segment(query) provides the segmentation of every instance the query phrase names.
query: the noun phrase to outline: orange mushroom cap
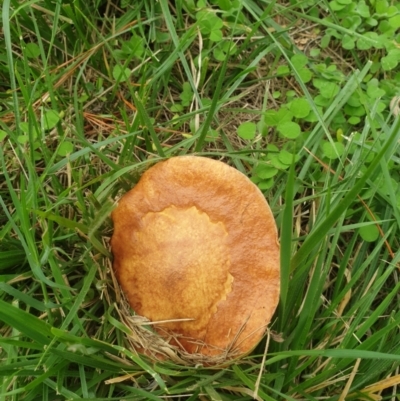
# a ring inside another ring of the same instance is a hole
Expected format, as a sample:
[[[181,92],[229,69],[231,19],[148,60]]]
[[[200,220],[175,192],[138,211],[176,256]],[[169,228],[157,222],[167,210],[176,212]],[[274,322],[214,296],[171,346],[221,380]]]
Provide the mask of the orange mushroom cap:
[[[153,322],[158,333],[172,344],[189,353],[199,353],[209,357],[225,355],[235,357],[249,353],[257,344],[264,334],[278,303],[280,284],[280,256],[276,225],[271,211],[262,193],[245,175],[224,163],[203,157],[189,156],[180,156],[158,163],[145,172],[136,186],[123,196],[113,213],[114,231],[111,242],[114,259],[113,266],[118,280],[133,310]]]

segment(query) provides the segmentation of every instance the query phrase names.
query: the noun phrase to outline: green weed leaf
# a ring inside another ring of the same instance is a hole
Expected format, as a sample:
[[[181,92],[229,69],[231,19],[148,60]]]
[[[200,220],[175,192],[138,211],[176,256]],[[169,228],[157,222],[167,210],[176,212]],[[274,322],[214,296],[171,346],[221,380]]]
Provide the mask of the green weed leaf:
[[[392,70],[392,69],[396,68],[398,64],[400,61],[400,49],[394,49],[389,51],[389,52],[386,56],[381,59],[382,68],[386,71]]]
[[[73,144],[70,142],[63,142],[59,147],[57,153],[60,156],[64,157],[73,152],[74,148]]]
[[[228,54],[232,55],[236,53],[237,49],[235,44],[228,41],[224,41],[226,42],[222,42],[217,45],[213,52],[214,57],[219,61],[224,61]]]
[[[390,18],[389,21],[390,26],[395,29],[399,29],[400,27],[400,14],[399,14]]]
[[[345,49],[349,50],[354,49],[355,45],[355,41],[353,37],[347,34],[345,34],[342,39],[342,47]]]
[[[275,176],[278,172],[278,170],[268,165],[263,164],[259,164],[256,168],[254,173],[261,179],[263,180],[271,178]]]
[[[54,128],[60,120],[60,117],[58,113],[54,110],[50,110],[46,111],[43,117],[44,123],[44,129],[46,130],[50,130]]]
[[[291,57],[291,61],[293,65],[296,69],[300,69],[305,67],[306,66],[308,62],[308,58],[304,55],[300,54],[297,54]]]
[[[250,140],[255,138],[256,132],[257,127],[255,123],[250,122],[246,122],[241,124],[240,124],[237,131],[238,135],[243,139]]]
[[[128,80],[131,73],[131,70],[128,68],[124,68],[120,65],[118,64],[114,66],[113,71],[113,77],[116,81],[123,82],[127,81]]]
[[[273,110],[267,110],[264,115],[264,121],[267,126],[276,126],[281,123],[291,121],[293,117],[293,114],[287,108],[283,107],[278,110],[279,111]]]
[[[369,7],[365,2],[364,0],[363,0],[356,2],[357,6],[355,11],[362,17],[365,18],[369,18],[370,16],[370,12]]]
[[[30,43],[26,44],[25,49],[25,53],[27,57],[32,59],[40,56],[40,50],[39,46],[35,43],[31,42],[33,43]]]
[[[183,90],[179,97],[182,101],[182,105],[185,107],[189,106],[192,101],[193,97],[193,92],[191,86],[189,82],[184,82],[183,85]]]
[[[223,37],[221,29],[223,26],[223,22],[218,16],[211,12],[207,11],[199,11],[196,15],[196,19],[198,20],[199,26],[202,34],[209,36],[210,40],[217,42],[221,41]]]
[[[359,229],[359,233],[363,240],[367,242],[373,242],[377,240],[379,236],[379,231],[376,225],[374,224],[375,225],[370,225],[364,226]]]
[[[376,99],[381,97],[385,95],[386,93],[384,89],[379,88],[379,84],[378,80],[374,79],[370,81],[367,86],[367,95],[372,99]]]
[[[276,74],[279,75],[288,75],[290,72],[290,70],[288,66],[286,65],[281,65],[277,67],[277,69]]]
[[[338,158],[343,154],[344,150],[345,149],[343,144],[339,142],[334,142],[333,144],[330,142],[327,142],[323,143],[322,148],[324,155],[328,158],[333,160]]]
[[[346,6],[345,4],[341,4],[337,1],[333,0],[334,1],[329,2],[330,7],[332,10],[333,11],[339,11],[343,10]]]
[[[289,122],[284,122],[280,123],[277,127],[278,132],[283,136],[287,138],[294,139],[298,137],[300,135],[301,131],[300,125],[294,122],[288,121]]]
[[[313,85],[320,90],[320,94],[326,99],[331,99],[335,97],[339,92],[339,86],[334,82],[325,80],[318,78],[317,78],[313,80]]]
[[[298,159],[298,157],[291,153],[286,150],[282,150],[278,155],[279,161],[288,166],[290,166],[293,162],[294,161],[296,162]]]
[[[293,115],[294,117],[299,118],[303,118],[307,116],[311,110],[311,108],[309,102],[304,98],[297,98],[299,99],[294,99],[291,103],[290,107],[290,111]]]
[[[263,180],[261,181],[257,184],[260,190],[264,191],[269,189],[273,187],[274,183],[274,179],[270,178],[271,179]]]
[[[387,12],[389,5],[387,0],[377,0],[375,4],[375,9],[377,14],[384,14]]]
[[[218,139],[219,135],[218,131],[213,129],[210,129],[207,133],[206,138],[205,136],[205,141],[208,142],[213,142]]]

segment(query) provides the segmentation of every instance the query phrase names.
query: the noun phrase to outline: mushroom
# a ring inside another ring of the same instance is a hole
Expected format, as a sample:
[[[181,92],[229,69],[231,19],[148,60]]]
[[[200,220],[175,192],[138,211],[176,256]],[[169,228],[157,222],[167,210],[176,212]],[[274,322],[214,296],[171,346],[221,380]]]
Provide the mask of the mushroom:
[[[156,332],[168,342],[186,352],[212,358],[224,356],[228,359],[236,358],[249,353],[262,338],[278,304],[280,283],[280,256],[276,225],[271,211],[262,193],[245,175],[224,163],[203,157],[189,156],[178,156],[156,164],[145,172],[136,186],[122,197],[112,215],[114,230],[111,243],[114,258],[113,267],[120,285],[133,311],[153,322]]]

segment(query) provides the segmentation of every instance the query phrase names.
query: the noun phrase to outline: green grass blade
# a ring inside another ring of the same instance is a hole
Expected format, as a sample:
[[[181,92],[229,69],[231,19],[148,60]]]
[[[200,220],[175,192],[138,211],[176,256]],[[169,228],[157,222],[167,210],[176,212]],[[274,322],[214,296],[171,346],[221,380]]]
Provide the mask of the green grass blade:
[[[48,345],[52,336],[50,325],[31,314],[24,311],[0,299],[0,320],[12,327],[15,328],[26,336],[43,345]]]
[[[280,300],[280,305],[281,313],[286,310],[287,294],[289,288],[290,274],[290,263],[292,254],[293,213],[294,188],[295,178],[295,166],[293,162],[290,168],[286,184],[285,203],[282,219],[281,228],[281,236],[280,240],[281,246],[280,254],[281,264],[281,277]],[[280,330],[281,332],[285,323],[283,319],[281,319]]]

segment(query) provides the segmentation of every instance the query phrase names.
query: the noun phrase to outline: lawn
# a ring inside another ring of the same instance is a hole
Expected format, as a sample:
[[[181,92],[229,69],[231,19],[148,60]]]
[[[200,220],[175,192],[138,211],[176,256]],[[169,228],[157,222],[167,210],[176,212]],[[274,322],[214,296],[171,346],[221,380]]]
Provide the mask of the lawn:
[[[306,0],[300,1],[228,0],[49,1],[3,0],[0,41],[0,401],[117,400],[400,400],[400,312],[399,308],[400,230],[400,2],[384,0]],[[144,171],[157,161],[187,153],[221,160],[247,175],[266,196],[277,222],[281,244],[281,300],[264,339],[250,355],[228,366],[212,368],[169,361],[153,362],[130,347],[129,329],[121,318],[120,293],[113,280],[110,241],[113,230],[110,215],[121,196],[135,185]]]

